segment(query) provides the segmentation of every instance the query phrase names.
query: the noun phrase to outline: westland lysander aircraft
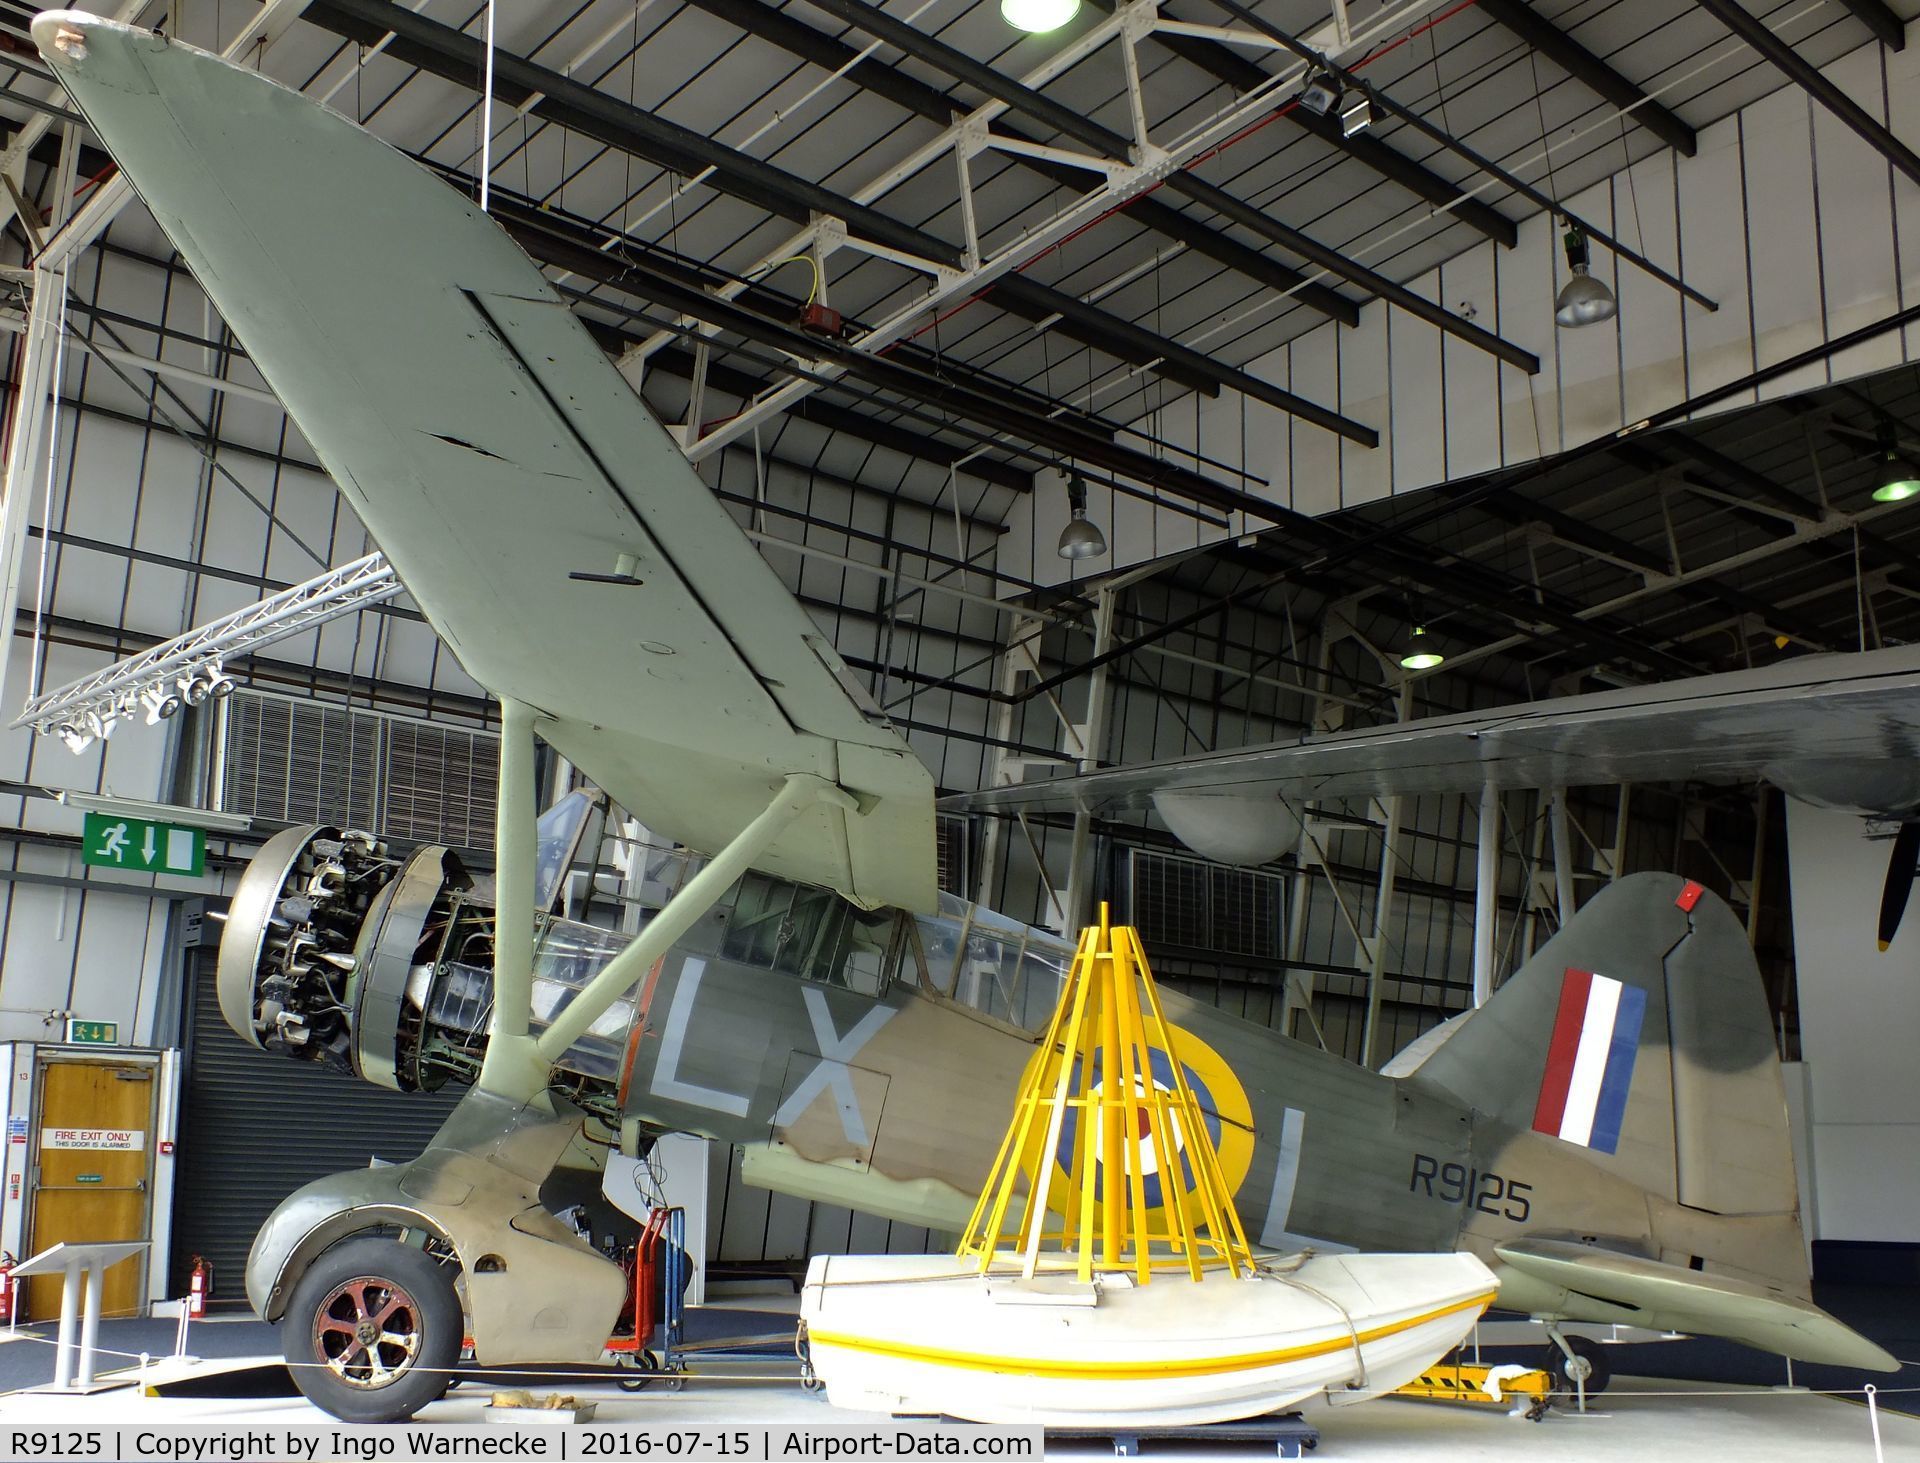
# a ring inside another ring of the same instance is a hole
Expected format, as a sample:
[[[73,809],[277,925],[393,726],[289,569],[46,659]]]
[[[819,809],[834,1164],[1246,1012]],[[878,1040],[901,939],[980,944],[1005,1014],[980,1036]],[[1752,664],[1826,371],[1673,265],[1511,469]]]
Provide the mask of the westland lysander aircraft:
[[[682,1130],[741,1145],[751,1181],[940,1229],[962,1227],[1070,953],[1055,937],[936,895],[932,781],[536,268],[473,204],[350,123],[259,76],[162,37],[75,12],[36,19],[34,38],[450,647],[504,706],[494,897],[482,898],[452,852],[428,847],[399,862],[362,833],[293,829],[263,849],[236,895],[219,962],[222,1011],[249,1042],[406,1090],[469,1081],[473,1089],[418,1159],[322,1180],[290,1196],[263,1227],[248,1265],[248,1297],[282,1332],[302,1390],[342,1417],[400,1418],[439,1395],[466,1331],[483,1363],[598,1358],[626,1292],[621,1270],[548,1212],[557,1176],[603,1163],[607,1145]],[[1172,995],[1182,1054],[1248,1227],[1265,1245],[1473,1250],[1497,1270],[1503,1305],[1545,1318],[1619,1321],[1721,1335],[1800,1358],[1892,1370],[1891,1357],[1811,1304],[1780,1081],[1753,958],[1729,910],[1678,878],[1646,874],[1615,883],[1406,1077],[1381,1076]],[[532,767],[536,733],[658,833],[712,857],[631,938],[538,914]],[[1186,1156],[1154,1156],[1161,1203],[1185,1202]]]

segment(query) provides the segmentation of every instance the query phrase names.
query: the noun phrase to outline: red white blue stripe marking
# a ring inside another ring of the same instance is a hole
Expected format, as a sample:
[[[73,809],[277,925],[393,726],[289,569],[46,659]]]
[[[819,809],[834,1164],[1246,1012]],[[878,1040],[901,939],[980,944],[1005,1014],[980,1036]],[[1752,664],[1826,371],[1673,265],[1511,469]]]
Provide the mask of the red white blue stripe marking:
[[[1645,1010],[1646,994],[1642,988],[1587,971],[1568,969],[1565,973],[1542,1084],[1532,1126],[1537,1131],[1610,1154],[1617,1152]]]

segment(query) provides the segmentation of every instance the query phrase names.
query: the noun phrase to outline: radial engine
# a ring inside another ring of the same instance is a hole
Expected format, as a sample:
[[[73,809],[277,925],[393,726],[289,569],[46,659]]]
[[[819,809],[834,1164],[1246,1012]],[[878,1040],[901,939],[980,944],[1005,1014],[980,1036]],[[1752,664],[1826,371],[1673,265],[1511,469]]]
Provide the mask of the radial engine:
[[[271,838],[248,868],[231,905],[218,959],[218,996],[227,1024],[255,1046],[404,1091],[429,1090],[476,1077],[485,1053],[492,1000],[495,918],[491,889],[444,846],[426,846],[399,857],[369,833],[323,826],[292,828]],[[543,914],[536,916],[532,1032],[536,1036],[633,936]],[[635,1003],[630,997],[612,1005],[557,1062],[552,1084],[586,1109],[618,1121],[620,1080],[635,1033]]]

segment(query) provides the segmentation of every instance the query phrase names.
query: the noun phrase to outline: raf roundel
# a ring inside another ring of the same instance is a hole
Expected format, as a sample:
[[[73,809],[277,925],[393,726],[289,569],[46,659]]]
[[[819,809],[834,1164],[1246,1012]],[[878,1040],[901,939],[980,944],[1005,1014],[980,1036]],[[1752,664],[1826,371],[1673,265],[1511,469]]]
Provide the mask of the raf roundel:
[[[1230,1193],[1238,1189],[1249,1169],[1252,1150],[1252,1112],[1239,1078],[1213,1048],[1190,1032],[1172,1027],[1186,1082],[1200,1108]],[[1180,1194],[1192,1194],[1196,1187],[1185,1136],[1176,1117],[1172,1121],[1176,1154],[1161,1156],[1142,1116],[1139,1135],[1143,1197],[1148,1208],[1165,1204],[1165,1176],[1177,1170]],[[1055,1150],[1056,1179],[1066,1181],[1075,1146],[1078,1112],[1067,1110]],[[1154,1088],[1170,1092],[1173,1088],[1172,1066],[1165,1052],[1152,1050],[1149,1070]],[[1109,1079],[1096,1058],[1088,1095],[1098,1097]],[[1082,1071],[1077,1061],[1070,1080],[1076,1092],[1082,1083]],[[1142,1077],[1136,1073],[1133,1078],[1135,1093],[1144,1091]]]

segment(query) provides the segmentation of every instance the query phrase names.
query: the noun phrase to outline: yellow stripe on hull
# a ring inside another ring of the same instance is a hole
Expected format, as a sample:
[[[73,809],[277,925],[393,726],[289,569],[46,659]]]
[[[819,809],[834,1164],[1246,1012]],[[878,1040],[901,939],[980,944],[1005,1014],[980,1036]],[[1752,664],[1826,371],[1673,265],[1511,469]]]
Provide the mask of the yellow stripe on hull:
[[[854,1336],[808,1328],[810,1344],[837,1347],[903,1360],[968,1370],[1068,1379],[1115,1380],[1145,1380],[1189,1376],[1213,1376],[1260,1369],[1352,1349],[1465,1310],[1483,1311],[1498,1293],[1490,1292],[1393,1323],[1307,1345],[1271,1351],[1178,1361],[1128,1362],[1083,1362],[962,1352]]]

